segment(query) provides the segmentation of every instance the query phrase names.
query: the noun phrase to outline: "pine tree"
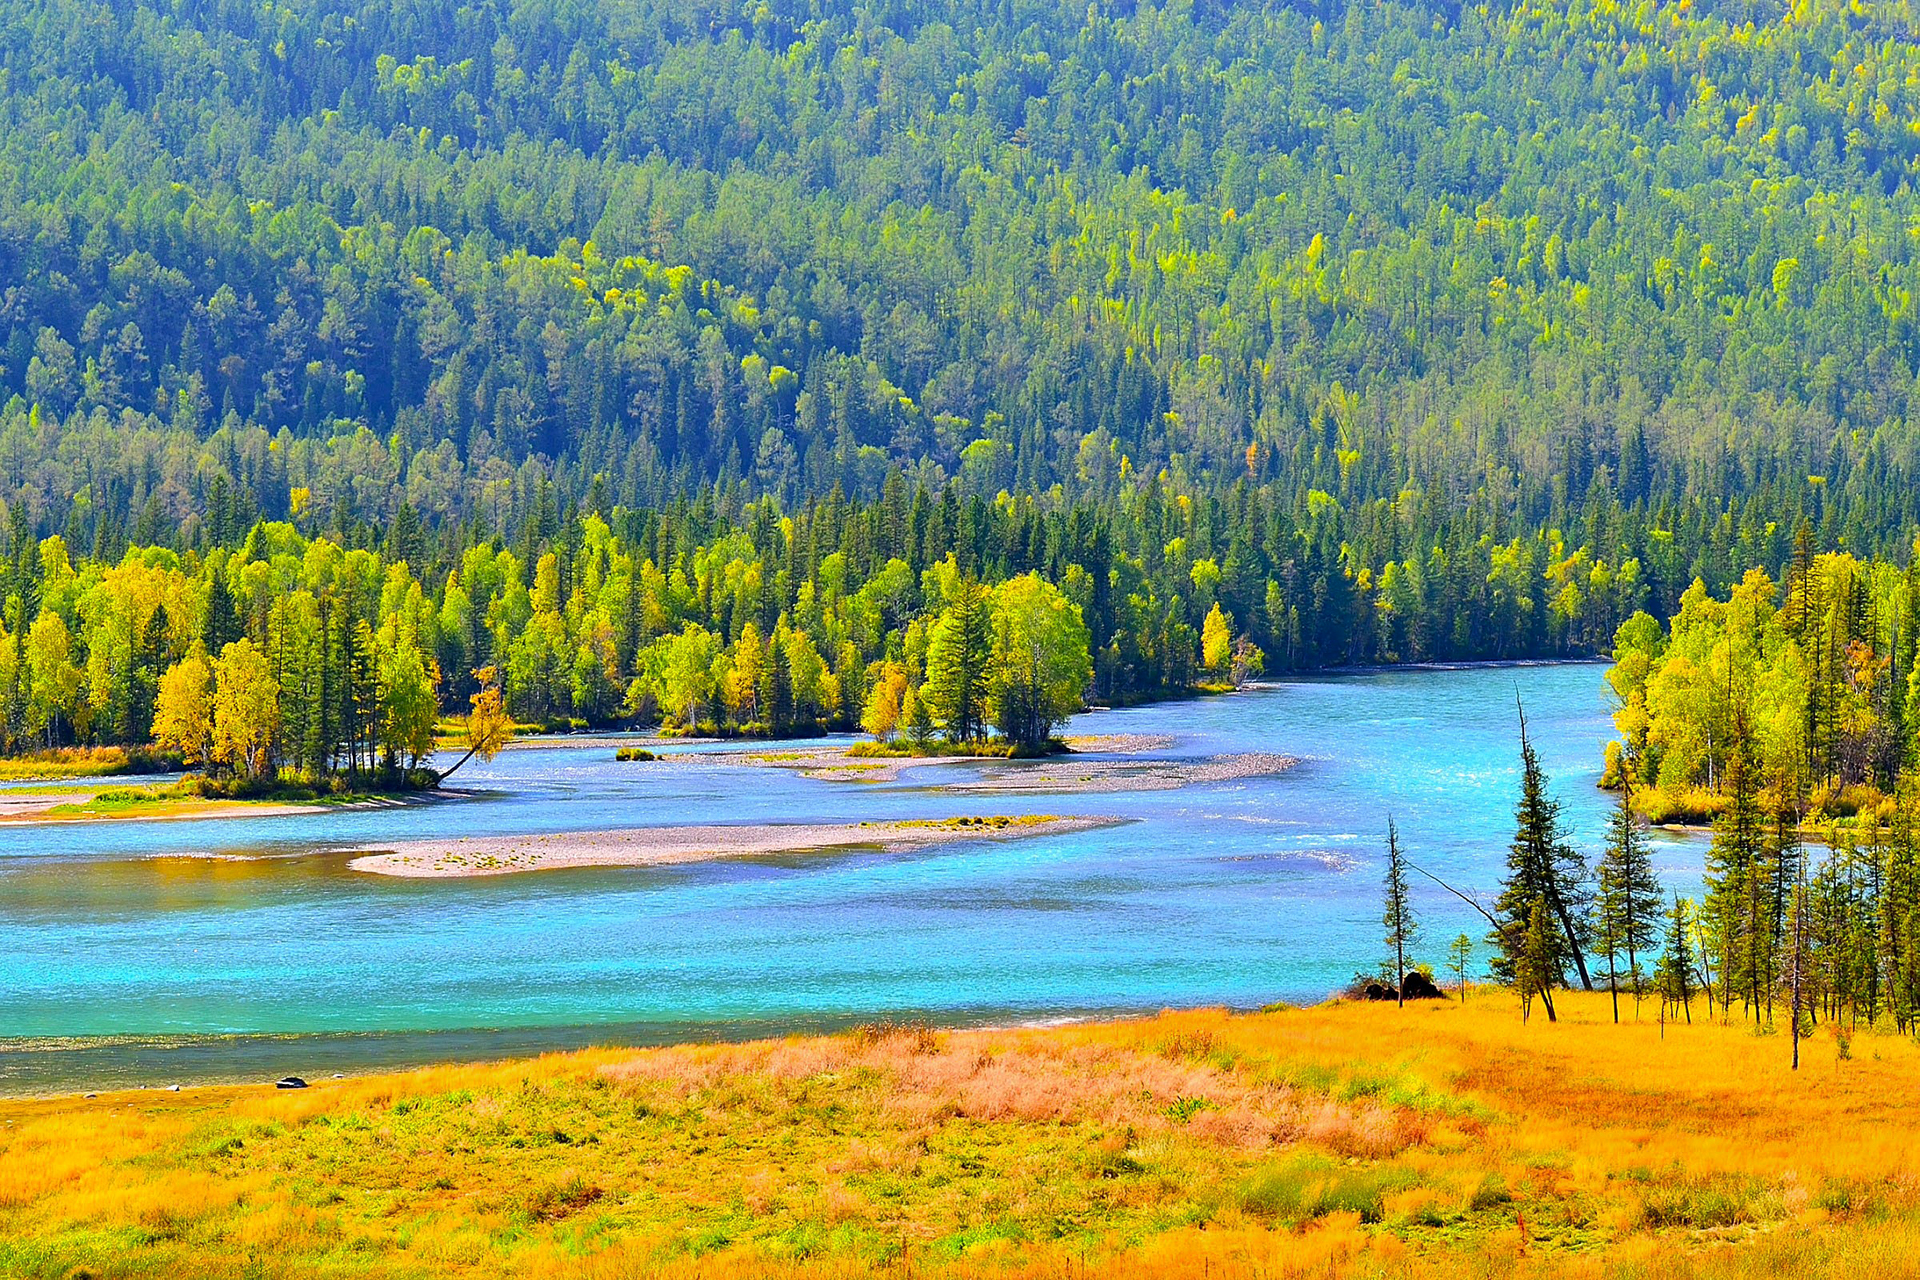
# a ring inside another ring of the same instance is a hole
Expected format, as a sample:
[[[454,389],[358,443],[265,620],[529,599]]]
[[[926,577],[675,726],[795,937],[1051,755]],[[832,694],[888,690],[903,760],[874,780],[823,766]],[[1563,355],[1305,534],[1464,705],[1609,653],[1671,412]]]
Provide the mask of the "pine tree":
[[[1560,804],[1548,794],[1548,781],[1528,734],[1523,711],[1521,717],[1522,794],[1516,809],[1516,833],[1508,854],[1507,871],[1492,914],[1503,924],[1488,938],[1497,950],[1491,969],[1502,982],[1518,982],[1530,912],[1536,902],[1543,904],[1556,927],[1541,961],[1562,986],[1569,962],[1577,969],[1584,989],[1593,989],[1581,945],[1586,901],[1586,870],[1583,858],[1569,846],[1563,832]]]
[[[243,628],[226,581],[224,567],[214,568],[210,576],[208,601],[203,629],[203,642],[207,652],[217,656],[225,645],[241,638]]]
[[[967,578],[955,584],[952,600],[929,636],[926,681],[920,693],[940,722],[950,742],[960,743],[983,737],[993,651],[992,617],[988,591],[977,582]]]
[[[1460,999],[1464,1004],[1466,997],[1467,983],[1466,979],[1467,967],[1472,955],[1473,942],[1469,934],[1464,932],[1456,936],[1449,948],[1449,965],[1455,976],[1456,984]]]
[[[1516,975],[1523,1011],[1523,1022],[1529,1016],[1533,999],[1537,997],[1541,1001],[1550,1022],[1558,1021],[1552,995],[1554,987],[1563,983],[1564,971],[1560,967],[1559,928],[1550,918],[1550,911],[1545,896],[1536,897],[1527,914]]]
[[[1771,990],[1771,959],[1767,939],[1767,906],[1772,901],[1771,870],[1763,852],[1764,822],[1757,794],[1757,775],[1743,744],[1732,753],[1726,777],[1730,803],[1715,821],[1712,847],[1708,853],[1703,922],[1719,974],[1721,1009],[1726,1014],[1736,993],[1743,998],[1757,1025],[1761,1020],[1762,1000]]]
[[[1692,970],[1694,961],[1690,940],[1690,921],[1686,902],[1676,894],[1668,918],[1669,925],[1665,950],[1660,960],[1659,983],[1663,1001],[1662,1011],[1663,1021],[1668,1011],[1677,1008],[1684,1011],[1687,1021],[1691,1021]]]
[[[1629,766],[1610,822],[1607,849],[1598,867],[1594,941],[1608,960],[1608,982],[1615,1022],[1619,1021],[1617,957],[1624,951],[1627,961],[1626,977],[1637,1000],[1643,986],[1639,954],[1651,951],[1656,941],[1662,891],[1646,845],[1633,815],[1631,773]]]
[[[1388,860],[1384,888],[1384,909],[1385,941],[1392,954],[1397,1002],[1403,1007],[1406,969],[1406,951],[1415,938],[1418,926],[1411,912],[1406,875],[1406,862],[1398,841],[1396,825],[1389,816],[1388,827]]]

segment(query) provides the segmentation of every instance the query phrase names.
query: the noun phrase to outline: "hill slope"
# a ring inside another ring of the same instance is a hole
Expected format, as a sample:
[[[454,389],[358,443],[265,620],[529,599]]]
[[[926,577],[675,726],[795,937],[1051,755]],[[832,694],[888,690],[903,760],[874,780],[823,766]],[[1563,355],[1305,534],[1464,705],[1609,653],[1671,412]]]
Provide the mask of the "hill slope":
[[[973,488],[1111,494],[1129,470],[1211,490],[1244,478],[1353,503],[1417,490],[1497,534],[1594,518],[1591,505],[1735,504],[1736,522],[1710,552],[1780,563],[1796,513],[1869,553],[1901,544],[1918,514],[1909,401],[1920,361],[1915,315],[1916,44],[1908,5],[1724,3],[1549,5],[905,2],[501,5],[7,0],[0,8],[0,497],[26,506],[39,529],[152,543],[211,512],[384,525],[404,498],[424,517],[514,525],[536,507],[543,475],[566,497],[652,506],[720,480],[784,498],[877,492],[888,467]],[[1740,530],[1749,497],[1779,536]]]

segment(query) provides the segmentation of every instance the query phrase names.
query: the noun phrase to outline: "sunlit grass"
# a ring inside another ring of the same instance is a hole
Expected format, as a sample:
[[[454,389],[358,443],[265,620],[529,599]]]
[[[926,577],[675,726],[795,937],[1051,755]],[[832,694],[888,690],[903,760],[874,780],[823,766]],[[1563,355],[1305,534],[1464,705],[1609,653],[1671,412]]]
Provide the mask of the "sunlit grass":
[[[318,1084],[301,1092],[231,1088],[0,1103],[0,1275],[736,1276],[906,1274],[951,1276],[1892,1275],[1912,1272],[1920,1215],[1912,1182],[1920,1051],[1897,1037],[1857,1034],[1845,1061],[1824,1033],[1803,1045],[1803,1070],[1790,1072],[1786,1037],[1715,1024],[1610,1023],[1604,997],[1564,996],[1561,1022],[1523,1024],[1503,993],[1478,991],[1467,1005],[1336,1005],[1239,1017],[1209,1011],[1059,1029],[951,1032],[883,1027],[837,1037],[585,1053]]]
[[[128,771],[134,764],[124,747],[60,748],[33,754],[0,759],[0,781],[82,778],[108,776]]]

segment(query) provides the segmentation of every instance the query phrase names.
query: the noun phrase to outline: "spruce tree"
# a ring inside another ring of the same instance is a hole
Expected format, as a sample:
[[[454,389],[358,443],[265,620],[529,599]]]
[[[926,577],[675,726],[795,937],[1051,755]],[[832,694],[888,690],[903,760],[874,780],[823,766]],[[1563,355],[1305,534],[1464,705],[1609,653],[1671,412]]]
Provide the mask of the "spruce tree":
[[[209,591],[203,629],[203,641],[208,654],[217,656],[227,644],[238,640],[244,632],[226,581],[224,567],[216,567],[210,575]]]
[[[931,631],[927,660],[927,677],[920,694],[940,721],[950,743],[970,742],[983,737],[993,655],[991,605],[986,589],[976,581],[964,579],[956,583],[950,605]]]
[[[170,620],[165,604],[156,605],[149,617],[134,655],[134,668],[126,728],[128,739],[133,742],[145,742],[150,738],[154,706],[160,678],[169,664]]]
[[[1912,807],[1915,798],[1911,785],[1903,787],[1896,806],[1893,827],[1883,855],[1880,882],[1878,955],[1884,971],[1888,1003],[1898,1029],[1904,1034],[1914,1028],[1920,1016],[1920,958],[1915,955],[1916,925],[1920,925],[1920,849],[1916,849]]]
[[[1470,935],[1462,931],[1449,946],[1449,966],[1455,975],[1459,998],[1465,1003],[1467,985],[1466,978],[1467,966],[1471,958],[1473,943]]]
[[[1631,768],[1629,764],[1610,823],[1607,848],[1599,865],[1595,918],[1595,942],[1608,959],[1608,979],[1615,1021],[1619,1021],[1617,959],[1623,951],[1628,962],[1625,975],[1637,999],[1641,990],[1640,953],[1651,951],[1657,939],[1662,891],[1647,848],[1632,811]]]
[[[1659,985],[1663,1000],[1663,1019],[1668,1010],[1677,1007],[1684,1011],[1687,1021],[1691,1021],[1692,968],[1694,960],[1689,936],[1690,922],[1685,900],[1676,895],[1668,919],[1669,925],[1665,950],[1660,960]]]
[[[1522,789],[1515,816],[1516,832],[1508,853],[1506,874],[1492,914],[1501,925],[1488,939],[1497,950],[1491,966],[1496,977],[1509,984],[1518,980],[1532,905],[1542,902],[1554,927],[1541,962],[1562,986],[1569,963],[1577,970],[1584,989],[1593,989],[1581,944],[1587,893],[1585,861],[1566,842],[1559,803],[1549,795],[1547,779],[1527,730],[1523,710],[1520,719],[1522,770]]]
[[[1523,1021],[1529,1016],[1533,998],[1539,998],[1551,1023],[1558,1020],[1552,996],[1553,987],[1562,983],[1565,972],[1560,967],[1559,928],[1552,918],[1545,896],[1535,898],[1528,911],[1518,959],[1517,980],[1522,1001]]]
[[[1727,770],[1728,806],[1715,821],[1712,845],[1708,854],[1703,920],[1719,976],[1721,1009],[1725,1014],[1737,992],[1759,1024],[1763,994],[1771,991],[1771,958],[1767,944],[1767,907],[1772,902],[1771,871],[1764,856],[1764,817],[1758,801],[1757,774],[1743,745],[1734,751]]]

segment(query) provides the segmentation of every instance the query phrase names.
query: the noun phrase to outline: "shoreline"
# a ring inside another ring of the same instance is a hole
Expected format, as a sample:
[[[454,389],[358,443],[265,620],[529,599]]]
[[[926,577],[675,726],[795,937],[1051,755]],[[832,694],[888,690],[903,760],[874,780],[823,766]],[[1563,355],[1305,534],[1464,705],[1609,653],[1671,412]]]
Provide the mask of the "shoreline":
[[[956,794],[1030,795],[1059,794],[1080,795],[1175,790],[1191,786],[1227,783],[1281,775],[1299,766],[1303,758],[1275,753],[1248,752],[1235,754],[1185,758],[1105,760],[1076,760],[1071,757],[1055,757],[1029,762],[994,761],[985,766],[978,778],[935,784],[932,790]]]
[[[124,1069],[91,1077],[75,1070],[42,1087],[9,1088],[0,1074],[0,1104],[81,1099],[89,1093],[147,1098],[168,1093],[176,1083],[182,1091],[265,1087],[291,1071],[317,1083],[359,1080],[450,1067],[487,1066],[603,1050],[634,1051],[702,1045],[739,1045],[843,1034],[862,1026],[930,1026],[945,1032],[1026,1032],[1090,1026],[1217,1009],[1238,1017],[1274,1011],[1279,1005],[1238,1005],[1215,999],[1173,1005],[1157,1002],[1095,1006],[1052,1012],[896,1009],[713,1021],[599,1023],[399,1030],[193,1033],[120,1033],[70,1037],[40,1036],[0,1038],[0,1067],[11,1057],[133,1053],[151,1062],[202,1052],[215,1053],[226,1068]],[[391,1055],[354,1054],[355,1049],[391,1044],[402,1047]],[[1289,1008],[1311,1008],[1339,998],[1331,994],[1319,1000],[1284,1004]],[[405,1043],[416,1039],[434,1046],[416,1054],[404,1051]],[[445,1042],[491,1040],[496,1044]]]
[[[1515,669],[1568,666],[1611,665],[1613,659],[1606,655],[1596,654],[1588,656],[1577,656],[1416,662],[1328,667],[1262,677],[1249,683],[1248,687],[1279,684],[1294,680],[1313,677],[1381,674],[1405,671],[1432,671],[1437,672]]]
[[[41,827],[136,821],[165,821],[308,816],[444,803],[466,798],[469,793],[441,788],[422,791],[374,794],[339,800],[287,801],[194,797],[167,798],[154,801],[151,809],[135,803],[122,811],[55,813],[56,808],[82,808],[104,791],[118,788],[100,788],[89,793],[83,788],[53,795],[31,794],[24,799],[50,801],[42,807],[0,799],[0,829],[9,826]]]
[[[665,826],[403,842],[388,848],[360,852],[347,863],[350,869],[368,874],[421,879],[467,878],[586,867],[655,867],[736,858],[871,848],[888,853],[975,840],[1009,840],[1090,830],[1124,824],[1128,819],[1103,816],[1064,816],[970,817],[842,823]]]

